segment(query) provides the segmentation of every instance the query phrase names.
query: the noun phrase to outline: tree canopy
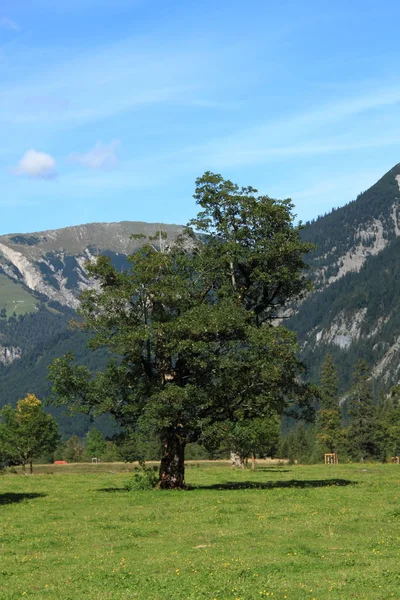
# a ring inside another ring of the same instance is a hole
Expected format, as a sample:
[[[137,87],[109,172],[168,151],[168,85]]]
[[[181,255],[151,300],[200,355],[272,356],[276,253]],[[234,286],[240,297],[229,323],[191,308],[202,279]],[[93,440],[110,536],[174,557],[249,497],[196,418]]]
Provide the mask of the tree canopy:
[[[70,354],[56,360],[50,368],[54,402],[71,406],[83,411],[110,412],[123,426],[156,433],[163,444],[159,485],[164,488],[184,487],[184,451],[187,443],[198,440],[213,424],[227,420],[232,422],[264,417],[273,411],[280,414],[292,404],[308,411],[313,390],[301,381],[303,366],[297,356],[296,336],[281,325],[272,326],[286,302],[301,295],[308,287],[303,256],[311,247],[300,240],[299,228],[293,225],[292,205],[289,200],[281,201],[258,195],[254,188],[241,188],[217,175],[208,172],[196,182],[195,198],[202,210],[179,239],[168,241],[162,234],[146,241],[140,250],[128,258],[131,268],[120,273],[104,255],[88,268],[97,285],[82,295],[80,312],[84,327],[95,334],[90,343],[93,349],[106,347],[111,355],[106,370],[95,374],[75,363]]]
[[[23,399],[18,402],[16,408],[6,405],[0,412],[0,454],[16,463],[22,464],[23,472],[25,472],[25,467],[29,462],[31,473],[33,460],[46,453],[51,452],[55,449],[59,440],[58,427],[53,417],[43,411],[42,402],[33,394],[29,394]]]

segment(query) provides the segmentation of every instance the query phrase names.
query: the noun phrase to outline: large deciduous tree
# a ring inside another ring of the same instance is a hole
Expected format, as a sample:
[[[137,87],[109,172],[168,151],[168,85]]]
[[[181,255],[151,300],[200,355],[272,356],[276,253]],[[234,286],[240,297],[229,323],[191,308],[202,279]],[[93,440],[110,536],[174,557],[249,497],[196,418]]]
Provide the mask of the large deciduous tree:
[[[217,175],[208,172],[197,180],[195,198],[202,211],[178,240],[170,243],[162,237],[146,241],[140,250],[129,257],[130,269],[120,273],[106,256],[101,256],[88,269],[98,286],[82,295],[80,311],[85,329],[94,332],[91,348],[107,347],[112,356],[104,372],[93,374],[83,367],[75,365],[72,354],[56,360],[50,370],[54,402],[73,405],[80,410],[110,412],[123,426],[156,432],[162,445],[159,487],[164,488],[184,488],[184,453],[186,444],[200,439],[213,423],[258,418],[275,411],[280,414],[293,402],[307,410],[312,390],[299,380],[304,365],[298,360],[295,335],[282,326],[271,326],[287,302],[299,297],[308,288],[303,257],[311,248],[300,240],[299,228],[293,225],[292,205],[289,200],[280,201],[258,195],[253,188],[241,188]]]
[[[23,399],[18,402],[16,408],[6,405],[0,412],[0,451],[6,458],[22,465],[23,474],[25,473],[26,465],[29,464],[31,474],[33,469],[33,460],[47,453],[54,451],[59,441],[59,437],[57,423],[51,415],[44,412],[40,400],[33,394],[29,394]]]

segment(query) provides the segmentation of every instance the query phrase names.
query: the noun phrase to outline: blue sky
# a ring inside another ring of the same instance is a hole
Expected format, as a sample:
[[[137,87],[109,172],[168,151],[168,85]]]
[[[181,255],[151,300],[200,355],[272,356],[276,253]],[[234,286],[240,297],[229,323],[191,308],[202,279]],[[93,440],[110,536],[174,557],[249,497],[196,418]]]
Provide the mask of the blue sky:
[[[171,0],[0,0],[0,233],[35,231],[94,221],[134,220],[185,223],[198,211],[192,197],[196,177],[210,169],[242,185],[250,185],[273,197],[292,197],[298,217],[305,221],[355,198],[400,160],[400,81],[399,58],[400,3],[390,0],[315,1],[283,0],[211,1]]]

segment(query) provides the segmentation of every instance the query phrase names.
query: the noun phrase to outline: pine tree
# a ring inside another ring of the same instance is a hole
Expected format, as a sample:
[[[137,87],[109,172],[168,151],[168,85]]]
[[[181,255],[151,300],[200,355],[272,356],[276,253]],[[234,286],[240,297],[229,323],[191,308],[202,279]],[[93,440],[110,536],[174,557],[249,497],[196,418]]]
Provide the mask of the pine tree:
[[[106,443],[104,437],[99,430],[94,428],[89,431],[86,435],[85,446],[88,457],[102,458],[106,448]]]
[[[340,416],[338,386],[338,377],[335,365],[333,361],[332,356],[328,354],[325,358],[321,371],[321,395],[320,408],[317,418],[317,443],[319,454],[332,453],[337,453],[342,439],[342,433],[340,420]]]
[[[396,385],[391,389],[389,394],[382,397],[378,405],[378,417],[377,438],[379,443],[380,453],[380,458],[384,461],[391,457],[400,455],[400,386]]]
[[[377,447],[376,436],[376,413],[373,401],[373,395],[370,369],[366,361],[360,360],[356,365],[353,376],[353,385],[350,391],[349,408],[349,412],[350,422],[348,430],[348,447],[350,456],[355,460],[360,461],[376,456],[379,452]]]

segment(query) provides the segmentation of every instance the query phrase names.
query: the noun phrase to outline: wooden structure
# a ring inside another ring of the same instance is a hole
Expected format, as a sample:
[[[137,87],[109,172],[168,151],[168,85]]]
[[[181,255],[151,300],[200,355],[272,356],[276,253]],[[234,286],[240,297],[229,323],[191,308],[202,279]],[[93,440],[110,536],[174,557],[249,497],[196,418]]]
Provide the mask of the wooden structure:
[[[328,454],[324,454],[324,460],[325,464],[338,464],[338,458],[336,453],[326,453]]]

